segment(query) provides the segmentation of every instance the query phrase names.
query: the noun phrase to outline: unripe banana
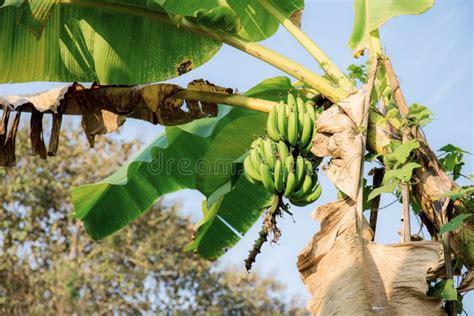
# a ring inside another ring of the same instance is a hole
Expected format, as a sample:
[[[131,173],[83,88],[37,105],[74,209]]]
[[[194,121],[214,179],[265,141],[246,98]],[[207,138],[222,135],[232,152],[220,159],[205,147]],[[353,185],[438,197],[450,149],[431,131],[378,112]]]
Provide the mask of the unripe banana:
[[[308,204],[312,203],[317,200],[320,196],[322,191],[321,187],[318,183],[313,189],[311,193],[305,198],[305,202]]]
[[[294,94],[289,93],[287,97],[287,104],[289,108],[289,111],[292,111],[296,106],[296,100],[294,96],[292,95]]]
[[[293,197],[290,198],[290,202],[295,205],[300,206],[305,206],[310,204],[317,200],[320,197],[321,193],[321,186],[317,183],[313,188],[313,190],[307,195],[300,199],[297,199]]]
[[[294,160],[293,156],[289,155],[285,160],[285,167],[288,172],[288,173],[293,172],[294,172]]]
[[[289,200],[291,204],[294,204],[292,205],[303,207],[307,205],[308,204],[304,201],[296,200],[292,198],[289,199]]]
[[[299,129],[299,133],[301,134],[303,128],[305,113],[306,111],[303,99],[300,97],[298,97],[297,100],[298,117]]]
[[[288,138],[287,133],[288,135],[288,121],[286,111],[286,106],[282,101],[277,107],[277,114],[278,128],[280,135],[281,139],[286,139]]]
[[[265,156],[264,147],[265,149],[264,140],[261,138],[259,138],[259,140],[258,145],[256,149],[261,161],[265,161]]]
[[[313,164],[308,160],[305,160],[306,172],[308,174],[311,176],[315,175],[317,176],[317,174],[315,172]]]
[[[288,140],[291,146],[296,146],[298,139],[298,121],[297,114],[295,111],[291,111],[289,115],[288,128]]]
[[[245,177],[250,183],[255,184],[260,184],[260,182],[258,182],[254,179],[251,177],[250,176],[247,172],[244,172]]]
[[[306,113],[310,116],[313,121],[313,123],[315,123],[316,117],[316,113],[314,107],[314,102],[311,101],[307,101],[305,104]]]
[[[278,141],[280,138],[280,134],[278,130],[278,126],[277,109],[275,105],[271,110],[267,120],[267,133],[272,140]]]
[[[295,170],[296,184],[296,188],[299,189],[301,184],[302,184],[304,177],[306,168],[305,167],[305,161],[303,157],[302,156],[298,156],[296,160]]]
[[[303,195],[307,195],[314,186],[315,182],[317,179],[308,174],[306,174],[303,182],[302,189]]]
[[[295,173],[290,171],[287,178],[285,191],[284,192],[284,196],[288,198],[290,197],[293,192],[295,188],[296,182]]]
[[[275,165],[275,161],[276,159],[274,151],[274,144],[271,140],[267,138],[264,142],[264,154],[265,160],[270,169],[273,169]]]
[[[262,182],[265,187],[269,192],[273,193],[277,193],[275,185],[273,181],[273,177],[269,167],[265,164],[261,164],[260,169],[260,171]]]
[[[304,179],[303,183],[300,189],[292,194],[291,197],[292,199],[296,201],[304,199],[310,191],[313,186],[313,180],[311,176],[307,175],[306,175]]]
[[[259,170],[261,162],[261,158],[259,157],[258,150],[255,148],[254,148],[249,151],[249,155],[251,163],[256,170]]]
[[[288,174],[289,172],[286,167],[285,165],[285,161],[284,160],[280,160],[281,162],[281,172],[283,183],[283,190],[286,186],[286,183]]]
[[[308,141],[309,143],[312,139],[311,138],[313,134],[314,124],[312,120],[308,114],[305,114],[304,117],[303,129],[302,130],[300,140],[300,147],[305,149],[308,145]]]
[[[277,192],[280,193],[283,191],[284,186],[283,175],[282,162],[279,158],[275,163],[274,174],[274,179],[275,187]]]
[[[316,130],[313,125],[313,127],[310,134],[309,140],[305,147],[302,150],[302,152],[306,153],[310,152],[312,148],[314,145],[313,141],[316,136]]]
[[[278,156],[282,161],[283,162],[289,154],[289,150],[285,142],[280,140],[278,143]]]
[[[254,168],[254,167],[252,164],[249,156],[247,156],[244,160],[244,171],[247,177],[247,178],[251,178],[255,180],[256,181],[261,182],[262,180],[262,178],[260,174],[260,171]]]

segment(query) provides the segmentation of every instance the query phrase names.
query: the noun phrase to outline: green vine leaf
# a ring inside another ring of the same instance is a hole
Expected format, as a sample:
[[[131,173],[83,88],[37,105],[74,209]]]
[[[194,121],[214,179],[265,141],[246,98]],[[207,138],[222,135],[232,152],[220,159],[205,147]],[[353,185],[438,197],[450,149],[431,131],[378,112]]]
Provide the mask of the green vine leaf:
[[[465,154],[470,154],[469,152],[465,151],[458,147],[451,144],[447,144],[438,151],[443,152],[444,157],[439,160],[442,170],[451,174],[454,180],[458,179],[461,175],[462,168],[465,164],[463,160]]]
[[[404,164],[401,168],[393,170],[386,171],[387,177],[392,177],[404,183],[408,183],[410,181],[414,169],[421,167],[421,165],[417,163],[413,162],[409,162],[409,163]]]
[[[441,235],[447,232],[455,231],[455,230],[459,229],[464,221],[474,215],[474,214],[462,214],[458,215],[452,219],[447,223],[441,226],[439,233]]]
[[[349,78],[353,80],[355,84],[357,79],[361,84],[365,84],[367,81],[367,64],[362,64],[360,65],[350,64],[347,69]]]
[[[412,127],[417,126],[422,127],[426,125],[433,120],[432,119],[433,112],[426,107],[422,105],[415,103],[409,107],[409,111],[408,114],[404,117],[407,126]]]
[[[458,297],[458,294],[454,286],[454,280],[452,279],[448,279],[444,284],[441,294],[443,299],[447,301],[457,301]]]
[[[390,153],[386,154],[383,159],[386,166],[391,167],[395,167],[405,163],[407,161],[413,150],[417,149],[420,145],[417,140],[411,140],[405,143],[402,143],[398,141],[393,141],[388,145]]]
[[[399,183],[393,182],[392,183],[386,184],[378,188],[372,190],[372,192],[368,195],[368,199],[367,200],[369,201],[373,199],[377,196],[383,193],[390,193],[394,191],[397,188],[398,184]]]

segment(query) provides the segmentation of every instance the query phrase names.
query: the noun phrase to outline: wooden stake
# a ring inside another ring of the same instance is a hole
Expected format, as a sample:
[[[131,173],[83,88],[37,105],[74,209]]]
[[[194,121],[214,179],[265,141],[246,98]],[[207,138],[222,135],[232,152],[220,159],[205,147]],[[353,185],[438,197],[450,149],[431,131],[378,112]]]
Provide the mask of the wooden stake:
[[[380,194],[373,199],[371,204],[370,221],[370,225],[371,229],[373,232],[373,236],[372,241],[374,241],[375,237],[377,223],[379,206],[380,204]],[[373,182],[372,186],[374,190],[375,189],[381,186],[384,174],[384,168],[375,168],[373,174]]]

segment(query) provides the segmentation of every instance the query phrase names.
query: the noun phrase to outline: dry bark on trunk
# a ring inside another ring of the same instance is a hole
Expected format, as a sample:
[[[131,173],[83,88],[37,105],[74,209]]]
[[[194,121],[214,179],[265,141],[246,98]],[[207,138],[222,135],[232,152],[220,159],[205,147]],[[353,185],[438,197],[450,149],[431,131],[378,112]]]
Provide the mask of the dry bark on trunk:
[[[330,155],[332,159],[324,170],[339,190],[346,194],[348,198],[319,207],[314,217],[321,222],[321,229],[298,257],[298,266],[302,279],[312,296],[307,308],[315,315],[370,315],[375,313],[385,315],[412,315],[424,314],[443,315],[441,300],[427,296],[427,274],[439,266],[441,251],[441,245],[437,242],[421,241],[390,245],[382,245],[371,241],[374,235],[363,216],[361,206],[356,207],[356,202],[360,202],[361,166],[365,152],[361,145],[365,143],[364,128],[364,104],[371,95],[362,91],[321,114],[316,123],[316,130],[321,133],[315,141],[313,153],[319,156]]]

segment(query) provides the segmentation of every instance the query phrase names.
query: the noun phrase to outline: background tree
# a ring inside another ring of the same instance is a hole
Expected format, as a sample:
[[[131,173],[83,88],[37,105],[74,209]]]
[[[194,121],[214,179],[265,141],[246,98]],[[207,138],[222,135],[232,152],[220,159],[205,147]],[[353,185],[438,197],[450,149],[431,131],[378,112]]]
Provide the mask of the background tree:
[[[61,137],[61,147],[58,158],[43,160],[27,155],[28,142],[26,130],[20,131],[18,143],[22,158],[19,162],[18,168],[0,169],[0,247],[0,314],[10,315],[21,314],[83,314],[119,312],[127,314],[137,314],[148,311],[163,314],[220,314],[233,315],[256,314],[262,315],[303,314],[296,303],[287,303],[284,298],[283,286],[272,278],[246,273],[234,267],[227,267],[223,270],[211,269],[211,263],[192,254],[182,251],[183,246],[190,241],[189,230],[191,224],[189,219],[178,216],[178,205],[167,206],[159,202],[144,216],[126,229],[99,243],[93,241],[85,235],[78,222],[70,216],[72,209],[68,194],[71,186],[100,179],[119,166],[140,145],[136,142],[129,143],[103,138],[98,141],[94,152],[86,151],[86,139],[79,139],[78,133],[66,128]]]

